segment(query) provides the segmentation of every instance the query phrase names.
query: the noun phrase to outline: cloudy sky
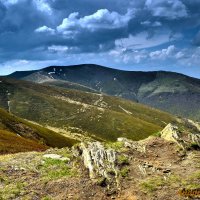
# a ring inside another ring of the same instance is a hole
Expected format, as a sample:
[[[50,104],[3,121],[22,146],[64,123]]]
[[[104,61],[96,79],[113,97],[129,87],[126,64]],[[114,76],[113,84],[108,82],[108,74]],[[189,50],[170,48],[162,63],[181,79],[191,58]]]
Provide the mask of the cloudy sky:
[[[176,71],[196,77],[200,77],[200,0],[72,0],[0,0],[0,74],[7,74],[19,70],[26,70],[37,69],[51,65],[67,65],[85,63],[94,63],[126,70],[143,70],[147,71],[158,70]]]

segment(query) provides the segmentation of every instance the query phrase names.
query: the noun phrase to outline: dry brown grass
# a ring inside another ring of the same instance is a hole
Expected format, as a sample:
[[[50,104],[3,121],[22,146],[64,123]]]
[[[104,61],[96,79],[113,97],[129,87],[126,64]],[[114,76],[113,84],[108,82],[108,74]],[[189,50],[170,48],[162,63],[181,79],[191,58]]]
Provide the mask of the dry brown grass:
[[[47,149],[48,147],[43,144],[41,144],[35,141],[28,139],[26,139],[22,137],[8,131],[2,130],[0,130],[0,154],[15,153],[19,152],[36,151],[43,151]]]

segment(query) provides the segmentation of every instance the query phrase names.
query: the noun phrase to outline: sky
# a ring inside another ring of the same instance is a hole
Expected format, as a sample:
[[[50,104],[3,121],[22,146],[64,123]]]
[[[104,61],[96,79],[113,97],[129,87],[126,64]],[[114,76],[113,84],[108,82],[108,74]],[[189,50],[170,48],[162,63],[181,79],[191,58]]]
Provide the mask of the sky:
[[[88,63],[92,63],[120,69],[135,71],[151,71],[160,70],[180,72],[195,77],[200,78],[200,0],[72,0],[0,0],[0,75],[5,75],[16,71],[38,69],[52,65],[67,65]]]

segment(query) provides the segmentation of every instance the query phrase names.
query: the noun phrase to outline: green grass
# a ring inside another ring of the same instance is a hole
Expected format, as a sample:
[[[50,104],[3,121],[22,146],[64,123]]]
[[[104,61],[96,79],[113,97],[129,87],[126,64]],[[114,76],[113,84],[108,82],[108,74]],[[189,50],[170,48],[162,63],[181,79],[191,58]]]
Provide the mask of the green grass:
[[[123,178],[128,177],[129,171],[130,169],[128,167],[124,167],[120,170],[120,174]]]
[[[49,196],[45,196],[47,197],[43,197],[42,200],[51,200],[53,199]]]
[[[77,141],[73,139],[68,138],[52,131],[41,126],[36,125],[19,118],[15,116],[10,114],[4,110],[0,109],[0,130],[2,130],[0,136],[0,143],[2,143],[1,148],[0,146],[1,152],[5,151],[5,152],[9,151],[9,148],[10,148],[10,152],[15,152],[20,150],[21,147],[22,150],[29,149],[35,149],[31,148],[31,147],[35,146],[35,148],[36,149],[46,149],[45,145],[43,145],[43,143],[47,145],[47,146],[56,147],[63,147],[68,146],[70,147],[76,143],[77,143]],[[17,141],[16,144],[13,144],[13,139]],[[22,148],[22,143],[25,147],[26,148]],[[21,138],[15,134],[22,136]],[[28,148],[28,146],[30,144],[30,148]],[[10,143],[10,147],[9,147],[9,143]],[[27,145],[26,144],[27,141]]]
[[[43,164],[39,167],[39,171],[40,171],[42,179],[46,181],[52,180],[56,180],[65,177],[69,177],[76,176],[78,175],[77,171],[73,168],[73,169],[65,162],[67,161],[58,160],[49,158],[45,158],[47,159],[44,159]]]
[[[156,176],[149,178],[147,178],[140,183],[140,186],[141,190],[149,194],[150,194],[161,188],[165,186],[171,187],[179,189],[180,188],[192,189],[196,189],[199,188],[200,172],[198,171],[196,172],[195,172],[188,177],[182,178],[180,178],[180,176],[176,174],[172,174],[168,177],[165,180],[164,178],[160,176]]]
[[[160,177],[152,177],[154,178],[150,178],[147,180],[143,181],[140,185],[142,189],[143,190],[148,193],[151,193],[157,190],[159,189],[157,188],[164,186],[166,184],[166,180],[165,182],[164,178]]]
[[[105,144],[107,148],[111,148],[115,150],[120,152],[123,151],[124,147],[124,143],[122,142],[117,142],[119,141],[115,142],[109,142],[105,143]]]
[[[117,158],[118,164],[121,165],[128,165],[129,163],[129,158],[125,155],[121,154],[123,155],[118,155]]]
[[[156,132],[156,133],[151,134],[156,137],[161,137],[161,133],[160,132]]]
[[[19,152],[34,151],[43,151],[47,149],[48,147],[35,141],[18,136],[15,134],[8,131],[3,130],[0,130],[0,154],[15,153]]]
[[[116,96],[121,96],[124,98],[136,100],[140,102],[172,113],[178,115],[198,121],[200,120],[200,105],[198,99],[199,99],[200,85],[200,80],[180,74],[172,72],[130,72],[107,68],[95,65],[80,65],[78,66],[74,66],[62,67],[62,72],[61,75],[59,72],[55,78],[53,84],[68,88],[70,87],[85,91],[85,86],[99,91],[101,87],[102,92],[105,93]],[[40,75],[34,72],[18,72],[13,75],[14,78],[23,78],[30,81],[35,81],[37,82]],[[48,72],[52,71],[54,67],[52,67],[41,70],[42,74],[48,76]],[[72,87],[64,81],[74,82]],[[77,83],[81,84],[81,87],[76,87]],[[190,98],[191,103],[188,105],[188,98]],[[97,88],[97,81],[101,82]],[[62,73],[67,74],[67,76],[62,76]],[[52,81],[45,83],[48,84],[52,84]]]
[[[0,191],[0,200],[15,199],[20,196],[20,193],[21,195],[24,191],[24,187],[26,186],[26,183],[18,182],[8,182],[3,184],[5,184],[5,185]]]
[[[23,118],[33,121],[45,126],[46,125],[67,130],[73,127],[78,128],[81,134],[85,134],[99,140],[114,141],[119,137],[124,137],[135,140],[144,139],[153,133],[161,131],[167,123],[177,123],[175,117],[167,113],[130,101],[114,97],[104,95],[103,100],[106,108],[100,110],[100,105],[94,103],[100,100],[100,95],[92,93],[86,93],[78,90],[64,89],[40,85],[29,82],[9,80],[10,79],[5,79],[3,83],[1,83],[0,87],[7,87],[12,93],[10,97],[11,103],[11,109],[12,113]],[[56,144],[62,146],[67,139],[61,138],[54,134],[56,133],[48,132],[44,131],[40,131],[40,135],[46,140],[48,145],[52,146]],[[78,104],[55,98],[57,96],[79,102]],[[81,103],[88,104],[87,108],[79,104]],[[71,140],[71,144],[76,142]],[[77,129],[73,132],[76,133]]]
[[[95,90],[85,86],[78,84],[66,81],[58,80],[56,81],[48,81],[50,82],[46,81],[44,84],[44,85],[58,87],[68,89],[72,89],[79,90],[87,92],[90,92],[99,93],[99,92]]]

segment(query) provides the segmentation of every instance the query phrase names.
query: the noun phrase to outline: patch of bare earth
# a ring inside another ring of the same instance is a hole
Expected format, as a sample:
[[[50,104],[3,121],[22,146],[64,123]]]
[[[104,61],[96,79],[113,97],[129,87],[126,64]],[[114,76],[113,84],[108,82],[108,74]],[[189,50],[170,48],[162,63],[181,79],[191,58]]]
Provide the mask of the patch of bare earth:
[[[180,149],[175,143],[166,141],[161,138],[155,138],[148,141],[146,145],[146,153],[141,153],[130,150],[127,152],[131,160],[129,167],[130,167],[130,171],[128,177],[122,181],[121,198],[120,196],[119,200],[131,199],[144,200],[181,200],[185,198],[181,196],[178,193],[179,190],[185,188],[200,188],[200,179],[199,175],[200,165],[200,151],[188,151],[186,152]]]
[[[37,200],[44,199],[63,200],[67,199],[94,200],[107,200],[111,199],[124,200],[181,200],[185,198],[177,194],[180,189],[198,187],[200,184],[200,178],[198,174],[200,167],[200,152],[194,150],[184,151],[179,148],[176,143],[170,142],[158,137],[153,137],[146,141],[146,152],[139,152],[130,148],[123,149],[123,154],[129,157],[129,163],[125,163],[129,173],[125,177],[120,177],[120,190],[113,194],[109,194],[106,187],[101,186],[90,179],[88,171],[84,166],[82,159],[77,157],[70,158],[70,161],[65,164],[70,170],[75,169],[76,171],[67,175],[63,174],[59,174],[60,177],[54,177],[50,179],[46,179],[43,177],[42,170],[46,170],[41,166],[45,167],[44,162],[43,154],[51,152],[52,153],[66,155],[72,152],[69,150],[58,150],[54,149],[41,153],[24,153],[5,156],[0,156],[0,196],[1,194],[1,190],[4,190],[6,185],[14,183],[24,183],[24,184],[20,191],[9,199],[22,199],[26,200],[30,199]],[[53,171],[60,170],[53,165],[49,169]]]

